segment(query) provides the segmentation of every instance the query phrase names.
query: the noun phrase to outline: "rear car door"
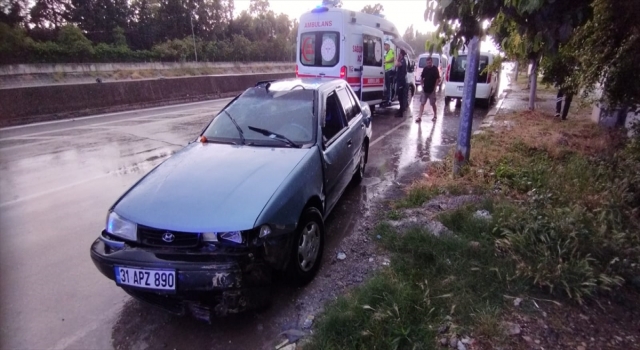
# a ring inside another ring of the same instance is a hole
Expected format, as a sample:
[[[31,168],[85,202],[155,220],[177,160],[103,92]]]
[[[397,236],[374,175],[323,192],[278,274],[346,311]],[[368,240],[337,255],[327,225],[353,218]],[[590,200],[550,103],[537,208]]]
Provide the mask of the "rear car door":
[[[383,52],[382,40],[383,32],[367,27],[362,27],[363,33],[363,70],[360,94],[360,99],[371,104],[376,104],[381,102],[383,97],[384,79]]]
[[[347,143],[347,147],[349,151],[349,163],[348,167],[351,171],[344,175],[348,175],[344,180],[348,184],[351,178],[351,176],[355,171],[358,164],[360,152],[365,136],[365,127],[359,103],[355,100],[351,91],[347,87],[341,88],[336,91],[345,114],[348,125],[345,137],[348,138]]]
[[[348,134],[348,126],[344,112],[337,93],[334,91],[328,94],[325,103],[325,122],[321,129],[322,134],[325,181],[324,185],[326,193],[327,210],[330,211],[336,203],[345,188],[345,177],[350,175],[349,168],[351,157],[351,148],[349,144],[352,141]]]

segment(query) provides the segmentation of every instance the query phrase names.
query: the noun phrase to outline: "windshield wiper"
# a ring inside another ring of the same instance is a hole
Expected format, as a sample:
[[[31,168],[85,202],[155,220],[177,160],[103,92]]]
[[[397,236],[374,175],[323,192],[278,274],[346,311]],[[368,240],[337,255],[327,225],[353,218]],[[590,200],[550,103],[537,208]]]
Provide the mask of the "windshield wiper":
[[[229,117],[229,118],[238,130],[243,145],[245,144],[245,140],[243,131],[242,130],[235,120],[230,114],[230,113],[225,110],[222,111]]]
[[[286,143],[291,146],[295,148],[301,148],[301,146],[292,141],[288,138],[280,134],[264,129],[251,126],[248,126],[248,129],[259,133],[263,135],[268,137],[273,138]]]

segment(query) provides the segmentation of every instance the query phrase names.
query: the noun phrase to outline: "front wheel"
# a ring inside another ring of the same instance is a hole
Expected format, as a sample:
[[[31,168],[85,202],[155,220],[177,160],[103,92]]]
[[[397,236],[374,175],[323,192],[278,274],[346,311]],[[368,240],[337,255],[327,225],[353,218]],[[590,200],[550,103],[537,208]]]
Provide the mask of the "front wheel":
[[[294,240],[292,246],[291,257],[288,268],[288,274],[294,284],[301,286],[308,284],[315,276],[318,272],[322,257],[324,244],[324,228],[322,215],[317,208],[311,207],[304,210],[294,235]]]

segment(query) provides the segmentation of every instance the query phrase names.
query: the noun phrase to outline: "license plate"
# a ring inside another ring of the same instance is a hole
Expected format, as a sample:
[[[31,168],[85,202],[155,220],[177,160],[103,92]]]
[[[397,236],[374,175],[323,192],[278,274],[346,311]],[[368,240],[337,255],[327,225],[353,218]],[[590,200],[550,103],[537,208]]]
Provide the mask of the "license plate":
[[[457,89],[459,91],[463,91],[463,86],[458,86]]]
[[[156,290],[175,291],[176,281],[176,275],[174,270],[164,270],[142,269],[116,266],[115,271],[116,281],[118,285],[125,285]]]

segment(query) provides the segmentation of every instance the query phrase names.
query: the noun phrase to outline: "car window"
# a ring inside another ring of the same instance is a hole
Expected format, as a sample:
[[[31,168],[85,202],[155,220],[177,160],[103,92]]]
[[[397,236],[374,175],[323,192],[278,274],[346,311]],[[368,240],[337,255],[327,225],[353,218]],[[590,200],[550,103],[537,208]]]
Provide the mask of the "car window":
[[[313,90],[296,89],[284,91],[269,91],[264,87],[256,87],[248,90],[231,103],[219,114],[215,118],[207,128],[203,134],[208,140],[213,141],[240,143],[241,138],[237,128],[229,116],[231,116],[242,131],[247,144],[287,147],[285,144],[248,128],[250,126],[267,130],[285,136],[297,144],[306,145],[314,143],[317,123],[314,114],[314,94]]]
[[[348,123],[355,116],[353,112],[353,103],[349,96],[347,90],[343,88],[338,90],[337,93],[344,111],[347,121]]]
[[[423,68],[426,67],[426,62],[428,57],[424,56],[422,57],[420,57],[418,66],[419,68]],[[439,58],[437,57],[432,57],[433,66],[434,66],[438,67],[439,63]]]
[[[467,55],[460,55],[457,57],[453,57],[451,62],[450,81],[455,82],[464,82],[465,74],[467,63]],[[487,83],[487,73],[482,71],[489,65],[489,60],[488,56],[480,56],[478,71],[477,83]]]
[[[352,109],[353,117],[355,117],[361,113],[361,109],[359,100],[356,98],[352,90],[349,89],[348,91],[349,93],[348,94],[350,98],[353,105],[353,111]]]
[[[346,126],[343,107],[341,105],[338,99],[338,95],[333,91],[328,97],[326,103],[326,114],[325,125],[322,129],[323,136],[323,140],[329,145],[333,140]]]

